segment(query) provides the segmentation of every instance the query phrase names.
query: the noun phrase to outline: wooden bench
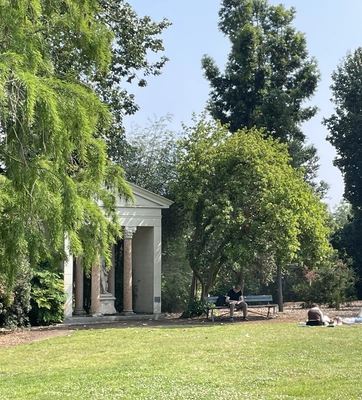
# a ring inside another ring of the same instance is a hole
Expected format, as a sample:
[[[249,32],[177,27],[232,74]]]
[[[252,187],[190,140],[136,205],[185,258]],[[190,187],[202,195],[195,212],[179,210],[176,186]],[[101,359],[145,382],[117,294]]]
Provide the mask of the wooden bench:
[[[279,305],[271,303],[273,300],[271,295],[251,295],[249,296],[244,296],[244,300],[248,305],[248,312],[257,314],[262,316],[267,319],[271,318],[271,311],[273,317],[277,317],[276,307]],[[207,319],[209,319],[209,312],[211,312],[211,318],[214,323],[214,310],[223,309],[229,309],[228,305],[217,306],[216,303],[218,296],[213,296],[211,297],[204,297],[204,299],[206,306]],[[259,311],[263,308],[267,308],[267,312],[266,314]]]

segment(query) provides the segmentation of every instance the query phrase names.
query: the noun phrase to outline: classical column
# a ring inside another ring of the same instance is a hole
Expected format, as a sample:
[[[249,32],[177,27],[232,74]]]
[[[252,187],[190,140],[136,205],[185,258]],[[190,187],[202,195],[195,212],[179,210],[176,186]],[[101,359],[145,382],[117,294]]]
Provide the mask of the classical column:
[[[124,268],[123,283],[123,315],[129,315],[133,314],[132,303],[132,239],[133,235],[136,231],[137,227],[124,227],[123,233],[124,249],[124,263],[123,270]]]
[[[112,264],[108,274],[108,292],[115,296],[115,246],[113,243],[111,246],[111,260]]]
[[[64,289],[66,296],[66,300],[64,310],[64,315],[65,319],[72,318],[73,306],[73,257],[70,253],[68,236],[66,235],[64,239],[64,247],[66,255],[66,259],[62,263],[63,267],[64,285]]]
[[[91,275],[91,305],[90,312],[94,315],[99,314],[100,308],[100,268],[99,261],[97,264],[93,264],[92,266]]]
[[[74,315],[84,315],[85,311],[83,307],[84,297],[84,274],[82,264],[82,260],[81,256],[76,258],[75,277],[75,308],[73,314]]]

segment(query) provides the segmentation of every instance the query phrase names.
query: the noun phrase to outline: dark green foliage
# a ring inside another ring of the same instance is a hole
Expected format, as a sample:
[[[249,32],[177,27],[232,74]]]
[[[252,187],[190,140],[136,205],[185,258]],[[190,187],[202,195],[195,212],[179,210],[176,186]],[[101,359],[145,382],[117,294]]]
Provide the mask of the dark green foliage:
[[[180,318],[190,318],[200,316],[204,314],[205,314],[205,305],[204,301],[200,300],[192,300],[188,303],[187,307],[181,315]]]
[[[332,78],[333,82],[331,86],[333,96],[332,99],[335,109],[335,113],[330,117],[323,121],[329,131],[329,135],[326,139],[335,147],[337,154],[334,163],[340,170],[344,179],[345,188],[344,192],[344,196],[353,206],[362,207],[362,128],[361,121],[362,99],[362,48],[360,47],[352,53],[349,53],[333,73]]]
[[[339,227],[332,239],[333,245],[338,251],[343,260],[353,259],[353,267],[358,277],[357,287],[359,299],[362,297],[362,255],[361,251],[362,241],[362,211],[362,129],[361,121],[362,99],[362,47],[358,47],[354,52],[348,54],[333,73],[331,89],[333,94],[332,101],[334,105],[334,114],[323,121],[329,131],[328,141],[335,147],[337,155],[334,162],[341,172],[344,179],[344,198],[352,205],[349,215],[349,220]]]
[[[253,266],[258,268],[246,268],[246,266],[242,267],[238,263],[231,264],[226,264],[221,267],[214,285],[212,289],[209,293],[209,295],[214,296],[223,294],[224,295],[236,284],[242,283],[243,285],[242,291],[244,295],[263,294],[268,294],[269,292],[263,288],[265,287],[262,283],[263,279],[260,275],[260,270],[255,263]],[[240,279],[240,274],[242,268],[243,272],[243,279]]]
[[[362,297],[362,212],[358,207],[350,210],[348,218],[334,233],[331,239],[331,242],[333,246],[338,252],[340,258],[345,262],[349,263],[355,272],[357,278],[356,283],[357,296],[360,300]]]
[[[162,265],[162,311],[167,312],[178,312],[184,309],[189,299],[190,284],[192,279],[192,273],[185,256],[185,242],[174,241],[170,241],[164,245],[164,251]]]
[[[29,313],[29,317],[31,325],[49,325],[62,322],[64,317],[64,306],[66,298],[64,291],[64,284],[62,276],[59,273],[48,270],[40,270],[35,272],[31,282],[31,309]]]
[[[191,278],[192,277],[191,270],[187,273],[185,273],[185,267],[180,267],[176,264],[171,266],[167,261],[163,263],[162,284],[162,311],[172,313],[179,312],[185,308],[189,299],[189,294]]]
[[[163,211],[162,222],[163,226],[162,231],[162,310],[165,312],[179,312],[185,308],[189,299],[190,286],[192,279],[192,272],[186,256],[186,244],[185,235],[186,229],[183,222],[184,212],[177,204],[173,204],[169,209]]]
[[[0,31],[5,34],[0,43],[0,128],[1,132],[0,139],[0,272],[8,276],[7,284],[11,286],[16,275],[16,269],[24,259],[28,261],[30,267],[35,268],[40,260],[47,259],[55,266],[65,257],[64,236],[66,232],[71,254],[83,256],[85,270],[89,269],[93,261],[102,255],[109,264],[109,244],[120,232],[114,208],[115,197],[104,187],[104,183],[125,197],[132,198],[122,170],[109,162],[104,139],[95,137],[99,126],[107,127],[111,120],[109,110],[92,88],[87,78],[92,74],[101,76],[107,74],[112,55],[111,48],[113,34],[99,18],[99,2],[95,0],[51,1],[21,0],[1,3]]]
[[[316,149],[312,146],[305,146],[305,136],[301,129],[301,124],[316,115],[317,107],[303,105],[315,92],[319,78],[316,61],[308,55],[305,36],[292,25],[296,12],[294,8],[288,10],[282,5],[272,6],[265,0],[223,0],[221,6],[219,28],[230,39],[231,49],[224,72],[221,72],[212,58],[208,56],[203,56],[202,63],[205,77],[209,81],[211,90],[208,108],[215,119],[220,120],[222,124],[228,124],[231,133],[243,128],[265,128],[268,135],[288,143],[294,166],[304,165],[309,182],[315,177],[317,162]]]
[[[0,288],[0,327],[13,330],[17,328],[28,326],[29,322],[28,314],[30,310],[30,298],[31,286],[30,282],[31,278],[31,271],[23,266],[19,269],[15,279],[16,283],[11,292],[6,286],[4,277],[2,277]]]

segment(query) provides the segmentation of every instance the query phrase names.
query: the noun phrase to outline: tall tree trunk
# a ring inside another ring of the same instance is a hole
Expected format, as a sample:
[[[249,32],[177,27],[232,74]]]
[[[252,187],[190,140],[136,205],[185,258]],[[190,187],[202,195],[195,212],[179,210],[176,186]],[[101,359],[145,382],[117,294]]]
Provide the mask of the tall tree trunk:
[[[282,269],[281,264],[278,263],[277,270],[277,288],[278,300],[279,312],[283,312],[283,301],[282,282]]]
[[[212,261],[210,265],[209,272],[208,272],[204,287],[204,292],[203,296],[207,296],[209,292],[212,288],[222,265],[221,260],[222,253],[229,241],[229,240],[225,238],[218,246],[214,253]]]
[[[238,283],[241,287],[241,291],[244,295],[245,278],[245,273],[243,268],[241,266],[239,270],[237,280],[238,278]]]
[[[196,300],[197,296],[198,282],[198,280],[194,271],[193,273],[191,285],[190,292],[190,296],[189,300],[191,301]]]

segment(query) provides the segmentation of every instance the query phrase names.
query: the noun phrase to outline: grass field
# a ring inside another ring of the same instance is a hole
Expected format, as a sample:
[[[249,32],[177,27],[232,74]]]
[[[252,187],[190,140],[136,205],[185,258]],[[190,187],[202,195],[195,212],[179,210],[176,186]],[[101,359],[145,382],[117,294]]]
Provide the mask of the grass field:
[[[91,400],[106,399],[188,399],[229,400],[318,399],[339,399],[350,400],[362,399],[361,365],[362,355],[362,325],[327,327],[301,327],[294,323],[254,324],[243,323],[198,327],[99,329],[72,332],[70,336],[59,337],[30,344],[0,350],[0,400],[34,399],[38,400],[73,399]]]

